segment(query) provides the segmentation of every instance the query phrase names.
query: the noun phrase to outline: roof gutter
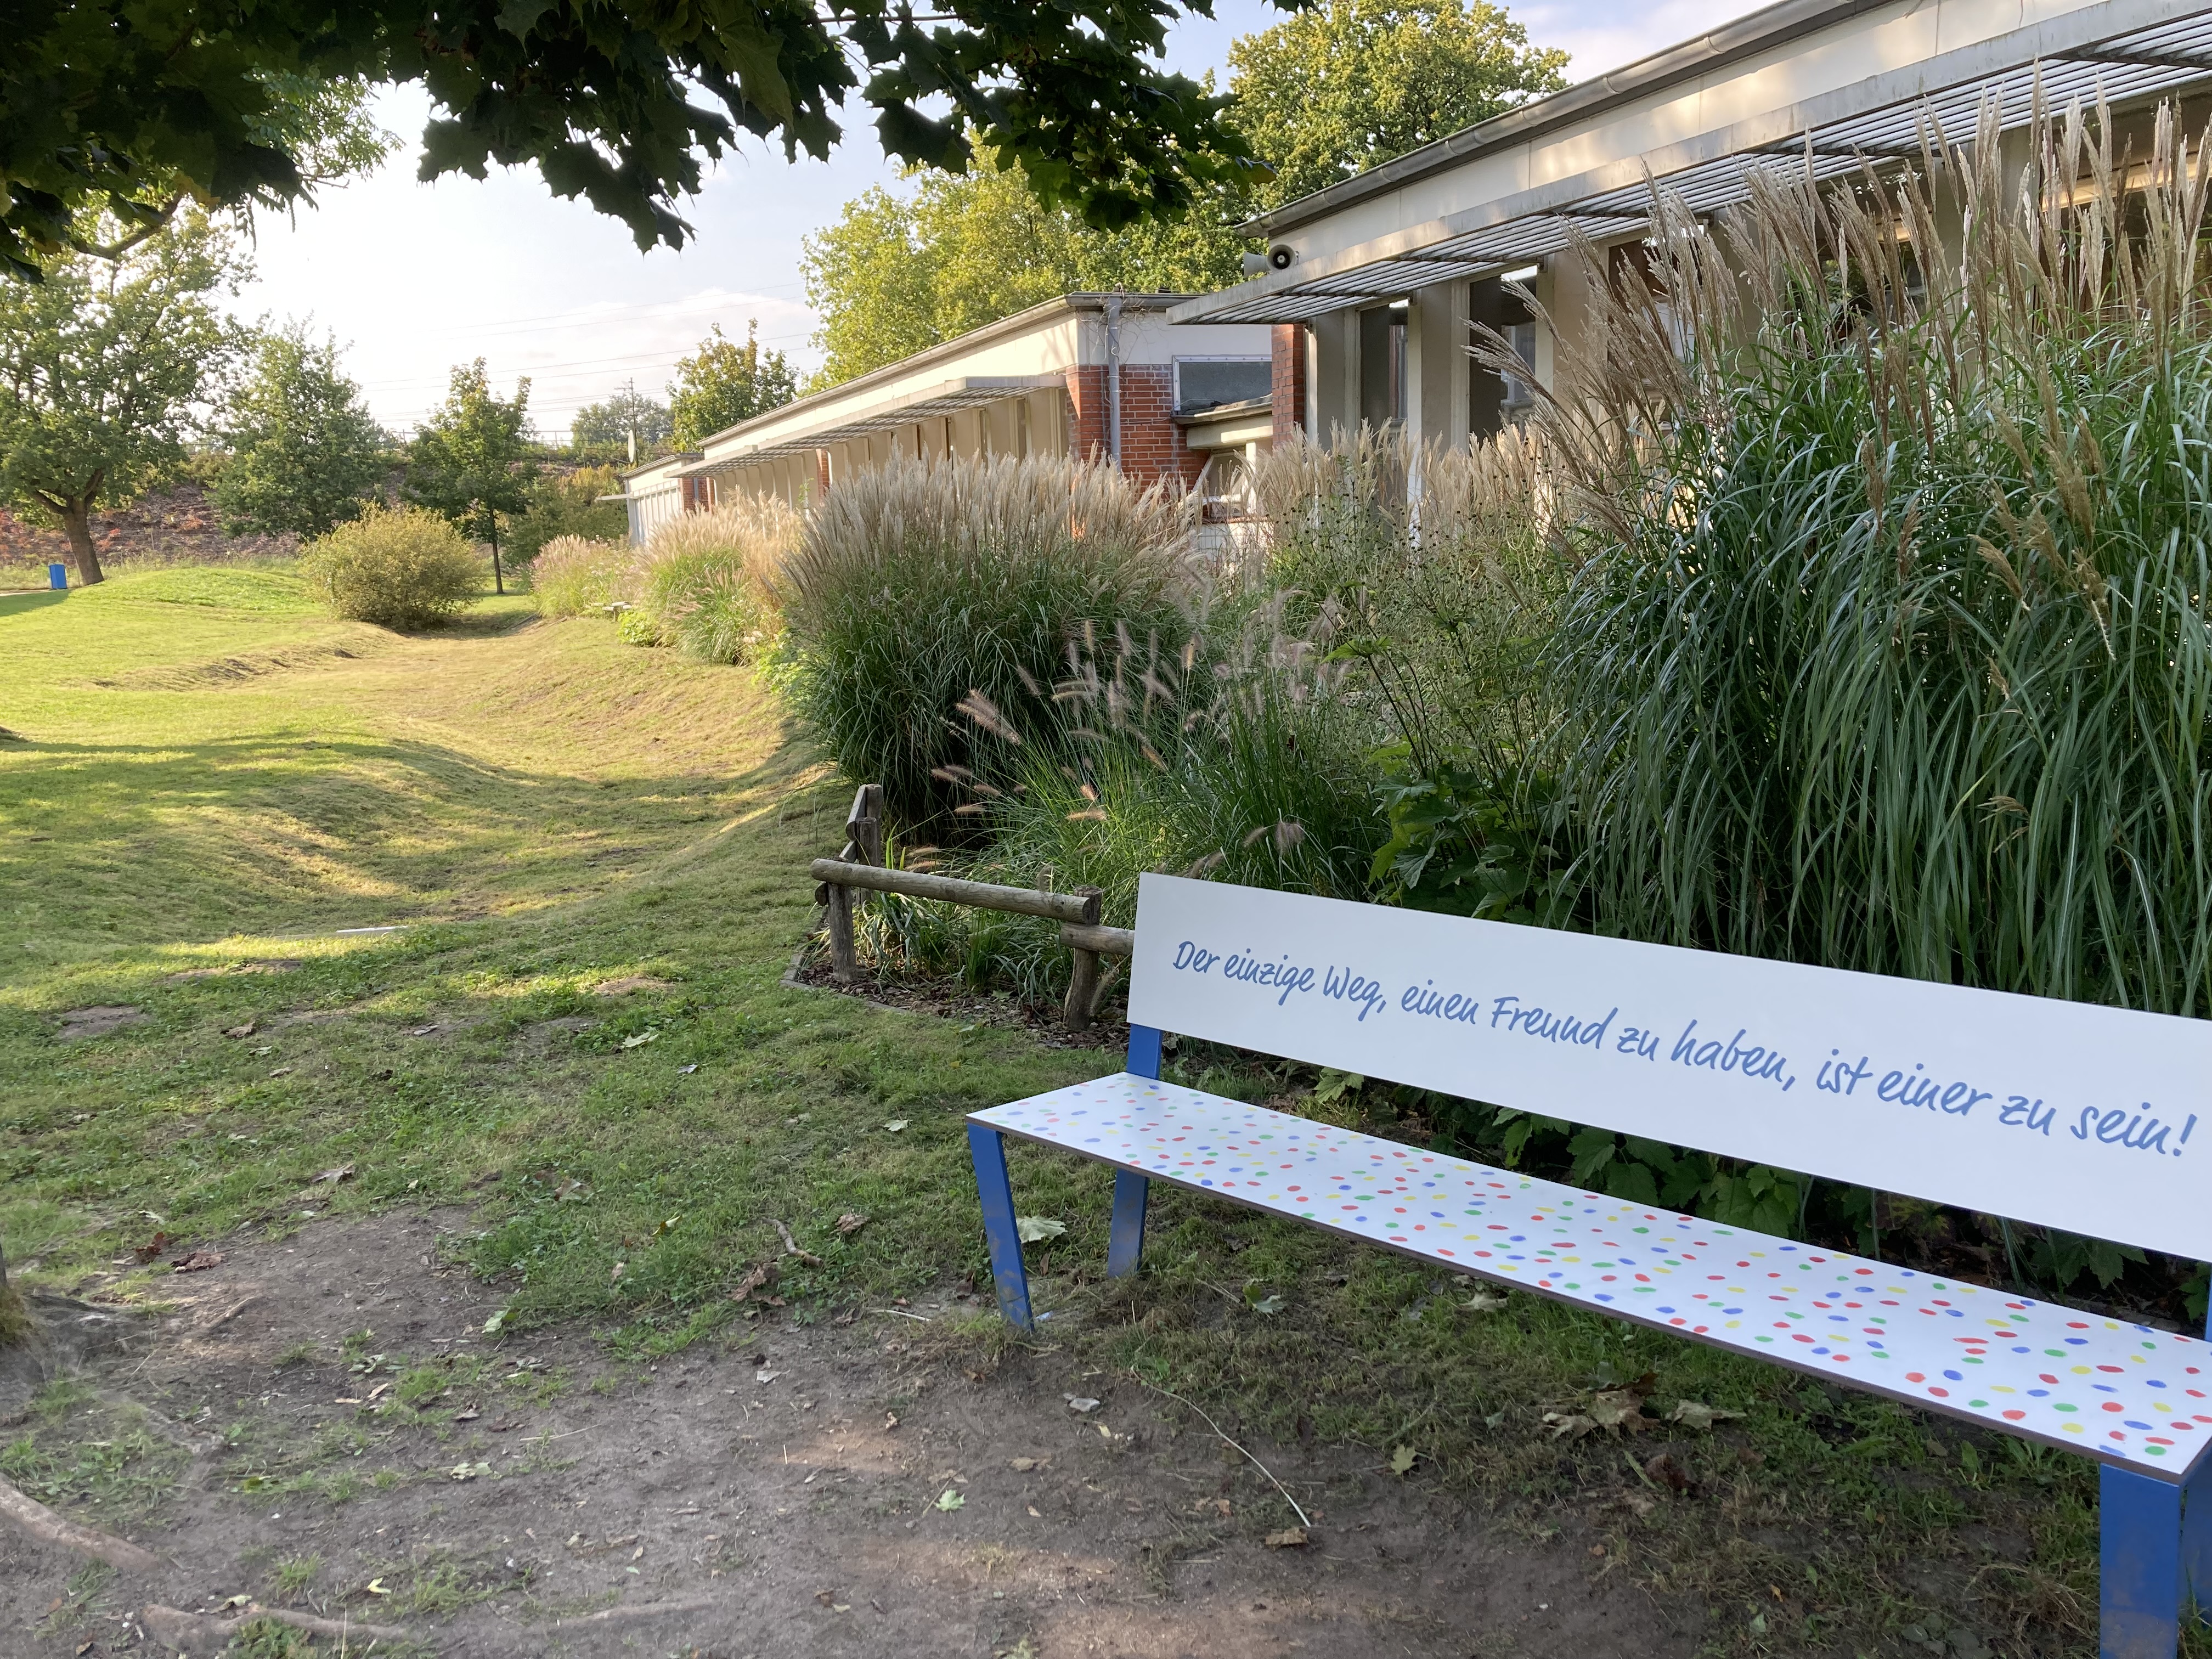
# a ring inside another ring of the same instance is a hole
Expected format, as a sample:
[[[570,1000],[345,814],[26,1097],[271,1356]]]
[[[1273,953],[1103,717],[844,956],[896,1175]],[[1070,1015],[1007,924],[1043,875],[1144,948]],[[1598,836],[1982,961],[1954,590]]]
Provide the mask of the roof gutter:
[[[1523,105],[1272,210],[1238,227],[1243,235],[1272,238],[1370,198],[1399,188],[1497,149],[1528,141],[1571,122],[1588,119],[1667,86],[1893,3],[1895,0],[1783,0],[1731,23],[1538,100]]]

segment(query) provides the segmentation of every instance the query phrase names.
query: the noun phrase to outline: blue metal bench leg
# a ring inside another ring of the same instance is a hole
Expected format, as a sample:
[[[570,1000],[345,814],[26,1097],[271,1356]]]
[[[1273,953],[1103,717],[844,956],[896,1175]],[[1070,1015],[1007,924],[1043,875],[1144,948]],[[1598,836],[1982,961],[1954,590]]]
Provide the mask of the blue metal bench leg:
[[[1119,1278],[1133,1274],[1139,1267],[1147,1201],[1149,1183],[1146,1177],[1132,1170],[1116,1170],[1108,1265],[1109,1276]]]
[[[2100,1468],[2100,1659],[2173,1659],[2178,1650],[2182,1600],[2183,1487],[2108,1464]]]
[[[1000,1133],[984,1126],[970,1122],[968,1130],[998,1304],[1003,1316],[1022,1330],[1033,1329],[1024,1267]]]
[[[1108,1264],[1109,1277],[1126,1277],[1136,1273],[1139,1261],[1148,1196],[1148,1178],[1127,1170],[1116,1171]],[[1125,1070],[1132,1075],[1158,1079],[1160,1070],[1163,1034],[1156,1028],[1131,1025]]]

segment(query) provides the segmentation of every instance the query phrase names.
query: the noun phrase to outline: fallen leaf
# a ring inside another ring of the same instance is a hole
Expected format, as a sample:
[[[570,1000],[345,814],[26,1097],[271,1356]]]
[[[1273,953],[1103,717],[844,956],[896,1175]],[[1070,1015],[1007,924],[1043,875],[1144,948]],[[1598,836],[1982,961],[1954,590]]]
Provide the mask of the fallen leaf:
[[[732,1292],[732,1299],[741,1303],[750,1299],[770,1301],[769,1294],[777,1280],[778,1270],[776,1262],[771,1260],[755,1267],[746,1273]]]
[[[676,1067],[678,1074],[687,1075],[696,1073],[700,1067],[696,1062]]]
[[[895,1413],[887,1411],[884,1427],[887,1431],[896,1429],[899,1425],[899,1420]]]
[[[477,1420],[481,1415],[478,1406],[472,1404],[455,1414],[453,1420],[456,1422],[465,1422]]]
[[[147,1243],[134,1249],[133,1255],[139,1265],[149,1264],[161,1255],[169,1246],[171,1241],[166,1232],[156,1232]]]
[[[221,1253],[208,1249],[201,1249],[173,1260],[170,1264],[176,1273],[184,1273],[206,1270],[220,1265],[224,1259]]]
[[[587,1200],[592,1195],[592,1188],[581,1179],[572,1179],[557,1188],[555,1194],[556,1201],[566,1202]]]
[[[273,1046],[264,1046],[256,1048],[251,1051],[255,1057],[264,1057],[273,1054],[276,1051]]]
[[[1040,1512],[1034,1504],[1024,1505],[1027,1512],[1031,1517],[1042,1519]]]
[[[371,1581],[365,1588],[366,1593],[374,1595],[388,1595],[393,1592],[384,1585],[380,1577]]]
[[[757,1385],[766,1386],[778,1379],[783,1373],[778,1370],[763,1368],[757,1370],[756,1378]]]
[[[434,1034],[439,1028],[434,1024],[410,1030],[406,1034],[411,1036],[419,1037]]]
[[[313,1184],[328,1183],[335,1184],[352,1178],[356,1172],[356,1165],[349,1164],[324,1170],[314,1176]]]
[[[1291,1528],[1267,1534],[1263,1540],[1265,1547],[1270,1549],[1303,1547],[1310,1542],[1310,1534],[1303,1528]]]
[[[656,1030],[649,1030],[623,1039],[620,1045],[625,1050],[635,1049],[657,1040],[659,1034]]]
[[[625,1275],[627,1268],[627,1262],[618,1261],[613,1265],[611,1275],[611,1283],[619,1282]]]
[[[1598,1425],[1592,1418],[1583,1414],[1547,1412],[1542,1420],[1555,1438],[1570,1439],[1578,1438],[1595,1429]]]
[[[934,1508],[941,1511],[951,1511],[959,1510],[964,1506],[964,1497],[955,1489],[948,1488],[937,1498]]]
[[[497,1335],[503,1328],[507,1316],[508,1310],[501,1309],[488,1318],[482,1328],[482,1334],[488,1335]]]
[[[836,1231],[845,1237],[851,1237],[867,1225],[871,1218],[859,1212],[848,1211],[842,1214],[834,1224]]]
[[[1265,1316],[1271,1316],[1280,1312],[1286,1304],[1285,1298],[1279,1294],[1270,1294],[1249,1304],[1255,1313]]]
[[[1742,1412],[1715,1407],[1700,1401],[1685,1400],[1679,1401],[1668,1419],[1697,1431],[1710,1430],[1717,1421],[1741,1419]]]
[[[886,1122],[883,1126],[887,1132],[895,1133],[903,1131],[908,1125],[909,1120],[893,1120]]]
[[[1097,1409],[1103,1402],[1097,1399],[1069,1394],[1063,1396],[1071,1409],[1079,1413],[1088,1413]]]
[[[1066,1230],[1066,1223],[1056,1219],[1039,1217],[1016,1217],[1016,1229],[1018,1240],[1024,1244],[1041,1242],[1065,1235]]]
[[[226,1038],[242,1039],[254,1035],[257,1029],[255,1023],[250,1020],[246,1023],[225,1030],[222,1034]]]
[[[448,1472],[450,1478],[457,1481],[471,1480],[490,1474],[490,1467],[488,1462],[480,1462],[473,1463],[465,1462],[455,1466]]]
[[[289,1065],[273,1069],[270,1073],[271,1079],[280,1078],[292,1073],[295,1068]]]
[[[1458,1304],[1462,1310],[1480,1313],[1500,1310],[1509,1305],[1509,1298],[1503,1293],[1478,1290],[1467,1300]]]
[[[1401,1477],[1410,1473],[1417,1462],[1417,1454],[1409,1444],[1401,1443],[1394,1449],[1389,1463],[1390,1472]]]
[[[1012,1459],[1009,1466],[1014,1472],[1027,1473],[1048,1467],[1048,1460],[1024,1456]]]
[[[1589,1414],[1597,1425],[1605,1429],[1638,1432],[1650,1422],[1643,1414],[1644,1395],[1632,1388],[1597,1393],[1593,1398]]]

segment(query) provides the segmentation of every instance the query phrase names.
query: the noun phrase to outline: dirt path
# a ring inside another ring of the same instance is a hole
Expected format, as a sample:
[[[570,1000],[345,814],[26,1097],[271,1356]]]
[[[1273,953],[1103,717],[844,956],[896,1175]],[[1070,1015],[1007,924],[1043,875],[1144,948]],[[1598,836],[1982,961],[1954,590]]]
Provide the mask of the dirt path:
[[[217,1267],[178,1278],[179,1306],[135,1346],[96,1363],[75,1402],[0,1432],[98,1470],[145,1410],[143,1468],[178,1474],[175,1493],[131,1516],[128,1472],[109,1480],[107,1523],[177,1564],[166,1583],[94,1582],[80,1559],[0,1528],[0,1652],[33,1656],[163,1651],[128,1615],[148,1601],[213,1613],[235,1596],[405,1629],[438,1656],[579,1655],[849,1656],[1395,1656],[1688,1654],[1695,1632],[1668,1630],[1647,1598],[1607,1578],[1571,1516],[1549,1546],[1509,1547],[1420,1482],[1397,1479],[1358,1452],[1253,1443],[1313,1519],[1309,1542],[1273,1549],[1263,1540],[1297,1525],[1285,1498],[1200,1421],[1126,1378],[1078,1375],[1061,1354],[1018,1352],[997,1366],[949,1355],[932,1325],[962,1307],[949,1290],[934,1303],[803,1329],[776,1312],[734,1345],[712,1340],[663,1362],[617,1360],[580,1333],[498,1341],[481,1333],[494,1296],[441,1259],[437,1237],[465,1217],[398,1214],[314,1226],[279,1244],[233,1241]]]

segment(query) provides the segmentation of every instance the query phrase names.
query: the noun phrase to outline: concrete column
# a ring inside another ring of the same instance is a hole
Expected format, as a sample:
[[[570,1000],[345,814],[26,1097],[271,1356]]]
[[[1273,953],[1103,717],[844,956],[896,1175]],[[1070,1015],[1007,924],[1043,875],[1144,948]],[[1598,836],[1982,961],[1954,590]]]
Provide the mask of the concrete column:
[[[1314,366],[1310,382],[1312,416],[1308,427],[1309,434],[1316,442],[1330,443],[1340,431],[1347,436],[1356,432],[1359,424],[1358,406],[1358,317],[1353,312],[1340,310],[1316,318],[1309,325],[1313,344]]]
[[[1461,413],[1455,430],[1453,392],[1455,378],[1463,386],[1463,374],[1454,359],[1463,364],[1466,353],[1456,349],[1465,329],[1455,314],[1454,294],[1465,292],[1465,283],[1455,283],[1419,289],[1410,299],[1407,320],[1406,410],[1408,434],[1417,441],[1436,440],[1449,443],[1466,435],[1465,396],[1460,398]]]

